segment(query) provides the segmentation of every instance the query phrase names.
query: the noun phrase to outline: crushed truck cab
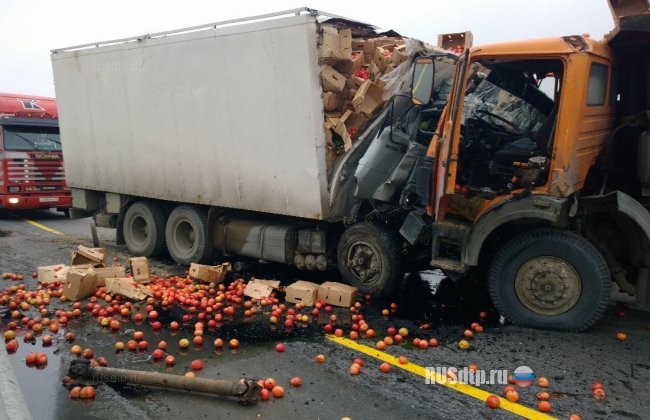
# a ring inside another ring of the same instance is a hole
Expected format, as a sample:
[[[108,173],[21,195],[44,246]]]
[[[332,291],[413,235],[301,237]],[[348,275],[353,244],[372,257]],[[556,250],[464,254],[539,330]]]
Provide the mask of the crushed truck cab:
[[[650,88],[647,82],[650,71],[650,17],[646,1],[634,16],[620,16],[619,1],[612,8],[618,27],[604,39],[598,41],[583,35],[476,46],[460,57],[450,98],[426,155],[430,162],[432,184],[427,199],[427,214],[435,220],[432,225],[432,265],[451,271],[486,273],[491,296],[499,311],[510,321],[527,326],[581,330],[595,323],[609,300],[611,279],[643,304],[650,303],[648,271],[650,260],[649,200],[650,134],[648,127]]]

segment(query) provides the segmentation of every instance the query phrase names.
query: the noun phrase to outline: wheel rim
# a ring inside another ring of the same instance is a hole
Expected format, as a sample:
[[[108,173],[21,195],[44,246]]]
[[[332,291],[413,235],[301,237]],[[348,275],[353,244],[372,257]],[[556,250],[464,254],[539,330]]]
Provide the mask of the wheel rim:
[[[193,226],[190,222],[182,220],[178,222],[175,227],[174,232],[174,241],[177,246],[179,253],[183,255],[187,255],[191,254],[195,244],[195,231]]]
[[[146,221],[142,216],[137,216],[132,219],[130,226],[131,237],[137,246],[144,246],[148,239],[148,226]]]
[[[363,284],[373,284],[382,271],[382,264],[379,251],[376,247],[369,243],[364,241],[357,241],[351,245],[347,253],[347,266],[351,274]]]
[[[530,310],[545,315],[559,315],[573,308],[580,298],[581,292],[581,282],[580,277],[574,267],[563,259],[550,256],[539,256],[526,261],[518,270],[515,279],[515,291],[521,303]]]

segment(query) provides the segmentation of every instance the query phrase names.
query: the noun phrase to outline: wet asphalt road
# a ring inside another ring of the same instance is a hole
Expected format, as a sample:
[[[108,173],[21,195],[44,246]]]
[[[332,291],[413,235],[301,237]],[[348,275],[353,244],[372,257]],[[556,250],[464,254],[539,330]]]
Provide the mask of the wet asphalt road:
[[[9,357],[34,419],[103,418],[320,418],[324,419],[411,418],[515,418],[511,412],[486,408],[482,401],[449,388],[425,383],[422,377],[395,368],[388,374],[378,372],[379,361],[326,339],[322,328],[326,321],[324,315],[307,326],[299,326],[290,332],[272,329],[266,313],[248,319],[238,316],[217,329],[206,329],[204,346],[180,352],[177,340],[192,337],[193,321],[173,334],[167,328],[168,322],[182,318],[181,310],[161,313],[164,329],[157,333],[146,323],[124,322],[116,334],[100,327],[85,309],[81,320],[69,323],[67,329],[77,333],[76,344],[94,349],[95,356],[105,356],[112,367],[185,374],[191,361],[200,357],[207,362],[199,377],[226,379],[274,377],[286,390],[285,397],[247,408],[228,398],[134,386],[99,384],[95,401],[71,400],[61,382],[73,357],[70,344],[63,341],[64,328],[54,337],[54,345],[44,348],[38,338],[35,344],[24,343],[18,330],[20,348]],[[373,339],[359,339],[360,343],[373,347],[389,326],[409,328],[408,345],[387,347],[386,354],[403,355],[420,366],[451,366],[462,368],[473,362],[481,369],[514,369],[525,364],[537,374],[550,379],[552,415],[563,419],[575,412],[586,418],[619,418],[638,419],[650,417],[650,346],[650,312],[628,307],[623,317],[618,316],[621,306],[613,301],[603,320],[582,334],[534,330],[500,324],[481,288],[461,288],[430,273],[410,275],[394,299],[363,304],[361,311],[378,336]],[[42,211],[19,215],[0,213],[0,272],[24,273],[28,289],[37,286],[30,274],[39,266],[69,262],[71,250],[78,244],[90,245],[89,219],[66,220],[61,213]],[[144,332],[152,350],[160,339],[169,342],[168,353],[177,356],[173,369],[150,360],[150,352],[114,352],[114,342],[128,340],[136,329]],[[297,278],[314,281],[337,280],[336,273],[310,275],[267,264],[243,275],[279,278],[285,286]],[[471,350],[460,351],[456,344],[470,323],[477,320],[480,310],[490,311],[484,332],[471,339]],[[122,263],[129,253],[125,248],[115,246],[113,230],[99,229],[100,245],[107,248],[109,262],[115,254]],[[48,364],[43,370],[25,367],[24,356],[32,350],[49,354]],[[240,339],[241,349],[216,351],[211,344],[216,337]],[[156,273],[182,274],[186,269],[168,260],[155,260]],[[424,350],[412,348],[411,337],[438,338],[441,346]],[[537,385],[519,389],[522,405],[534,408]],[[590,392],[593,380],[602,380],[608,398],[604,401],[595,401]],[[351,376],[348,371],[354,358],[361,356],[365,363],[359,376]],[[339,325],[349,332],[349,310],[335,309]],[[498,384],[479,387],[502,396],[504,385]],[[64,233],[60,236],[27,223],[24,218]],[[398,309],[386,318],[379,313],[393,301]],[[295,375],[303,378],[303,387],[291,388],[288,380]],[[71,306],[54,299],[49,311]],[[626,342],[616,341],[615,334],[621,330],[629,336]],[[287,344],[284,354],[273,351],[278,341]],[[0,290],[17,283],[0,278]],[[326,355],[325,363],[317,364],[314,357],[318,354]],[[430,329],[420,329],[421,324],[430,324]],[[3,317],[3,327],[11,319]]]

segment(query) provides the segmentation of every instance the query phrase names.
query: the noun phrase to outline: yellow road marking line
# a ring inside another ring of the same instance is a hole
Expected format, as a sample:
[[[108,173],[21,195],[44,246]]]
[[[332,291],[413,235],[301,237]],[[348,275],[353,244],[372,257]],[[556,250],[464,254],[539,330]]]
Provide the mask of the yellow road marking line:
[[[58,235],[62,235],[64,234],[54,229],[50,228],[32,220],[28,219],[24,219],[27,223],[33,226],[48,232],[51,233]]]
[[[400,364],[397,357],[370,347],[366,346],[348,338],[331,335],[326,335],[326,338],[336,343],[380,360],[419,376],[434,379],[436,384],[449,388],[480,400],[484,402],[491,393],[468,384],[456,382],[452,383],[448,381],[441,375],[434,372],[427,373],[425,368],[411,362],[404,364]],[[518,403],[514,403],[504,398],[500,397],[500,408],[528,419],[556,419],[553,417]]]

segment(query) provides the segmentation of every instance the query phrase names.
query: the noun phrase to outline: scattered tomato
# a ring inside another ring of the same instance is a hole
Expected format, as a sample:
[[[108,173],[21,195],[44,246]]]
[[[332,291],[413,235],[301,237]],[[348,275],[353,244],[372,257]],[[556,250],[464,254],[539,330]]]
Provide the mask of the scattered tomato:
[[[284,395],[284,389],[282,386],[276,385],[271,391],[272,394],[274,398],[282,398]]]
[[[389,363],[385,362],[383,362],[380,366],[379,368],[382,373],[388,373],[391,371],[392,367]]]
[[[260,400],[265,401],[269,400],[271,395],[271,392],[267,389],[266,388],[262,388],[260,391]]]
[[[512,402],[518,402],[520,397],[519,398],[519,393],[515,390],[511,390],[505,394],[506,399]]]
[[[291,378],[290,383],[293,387],[300,387],[302,384],[302,380],[301,378],[296,376]]]
[[[550,412],[552,407],[551,403],[547,401],[543,400],[545,401],[539,401],[537,406],[540,412]]]
[[[494,409],[498,408],[500,405],[500,400],[498,396],[494,395],[489,395],[491,396],[488,396],[485,402],[487,407]]]

